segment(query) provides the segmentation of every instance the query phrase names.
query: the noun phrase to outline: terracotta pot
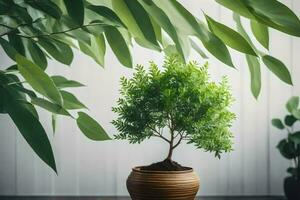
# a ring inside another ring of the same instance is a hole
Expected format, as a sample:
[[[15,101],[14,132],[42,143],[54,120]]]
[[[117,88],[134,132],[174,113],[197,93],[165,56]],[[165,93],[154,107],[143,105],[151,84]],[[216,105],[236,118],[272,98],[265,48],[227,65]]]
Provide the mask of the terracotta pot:
[[[131,196],[132,200],[194,200],[197,192],[199,188],[199,179],[195,172],[191,169],[183,171],[155,171],[141,170],[140,167],[134,167],[132,171],[127,180],[127,188]]]

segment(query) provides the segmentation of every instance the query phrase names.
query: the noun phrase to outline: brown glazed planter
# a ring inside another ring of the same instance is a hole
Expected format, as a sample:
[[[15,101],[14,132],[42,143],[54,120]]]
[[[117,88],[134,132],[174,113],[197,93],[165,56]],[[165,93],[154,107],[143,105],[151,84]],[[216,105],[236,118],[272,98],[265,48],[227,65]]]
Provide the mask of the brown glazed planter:
[[[134,167],[132,171],[127,180],[127,188],[131,196],[132,200],[194,200],[197,192],[199,188],[199,179],[193,169],[182,171],[155,171],[141,170],[140,167]]]

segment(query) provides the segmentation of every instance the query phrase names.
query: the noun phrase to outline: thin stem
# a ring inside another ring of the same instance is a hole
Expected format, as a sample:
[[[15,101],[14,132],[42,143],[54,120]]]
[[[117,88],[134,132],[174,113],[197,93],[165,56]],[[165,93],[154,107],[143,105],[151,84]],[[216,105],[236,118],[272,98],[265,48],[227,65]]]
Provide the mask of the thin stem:
[[[6,28],[13,29],[14,29],[14,28],[4,24],[0,24],[0,26],[2,26]]]
[[[16,82],[12,82],[7,84],[7,86],[11,85],[20,84],[27,83],[27,81],[20,81]]]
[[[0,34],[0,37],[7,35],[15,31],[20,27],[24,26],[28,26],[40,21],[44,19],[47,19],[45,18],[40,18],[36,20],[31,23],[27,23],[19,24],[15,27],[11,27],[7,25],[3,24],[0,24],[0,26],[2,26],[10,29],[9,31],[2,34]]]
[[[79,29],[86,27],[98,25],[105,25],[102,23],[95,23],[91,24],[88,24],[76,27],[71,28],[66,30],[55,32],[44,34],[35,35],[31,36],[19,35],[17,33],[18,36],[26,38],[33,38],[44,37],[48,37],[54,35],[62,34],[66,33]]]

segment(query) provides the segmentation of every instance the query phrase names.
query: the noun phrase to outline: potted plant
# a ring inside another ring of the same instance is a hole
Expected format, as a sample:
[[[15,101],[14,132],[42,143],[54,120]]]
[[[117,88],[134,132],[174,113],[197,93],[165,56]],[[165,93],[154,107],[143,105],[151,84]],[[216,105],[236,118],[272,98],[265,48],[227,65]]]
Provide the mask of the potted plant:
[[[199,187],[199,180],[192,168],[183,166],[172,160],[173,153],[176,147],[184,141],[210,152],[214,152],[218,158],[222,152],[227,152],[232,150],[232,134],[229,129],[235,115],[227,109],[233,100],[225,77],[220,83],[209,82],[208,68],[207,65],[201,67],[195,62],[183,63],[178,56],[171,56],[166,59],[163,66],[164,71],[160,71],[155,63],[151,62],[149,71],[147,71],[141,66],[136,66],[136,71],[131,79],[121,78],[121,97],[118,101],[118,105],[112,109],[119,116],[112,122],[120,133],[115,136],[118,139],[128,139],[130,143],[139,143],[151,137],[156,137],[164,140],[169,147],[165,160],[146,166],[134,167],[127,180],[127,187],[131,197],[133,200],[150,199],[162,200],[181,199],[190,200],[194,199]]]
[[[300,200],[300,131],[295,131],[294,129],[295,123],[300,120],[300,109],[298,108],[299,104],[299,97],[293,97],[288,100],[286,107],[289,113],[285,117],[283,121],[277,118],[272,119],[272,125],[279,129],[283,130],[285,129],[288,135],[278,143],[277,147],[282,156],[288,159],[293,161],[293,166],[288,168],[287,171],[291,176],[286,177],[284,181],[284,190],[286,197],[290,200]]]

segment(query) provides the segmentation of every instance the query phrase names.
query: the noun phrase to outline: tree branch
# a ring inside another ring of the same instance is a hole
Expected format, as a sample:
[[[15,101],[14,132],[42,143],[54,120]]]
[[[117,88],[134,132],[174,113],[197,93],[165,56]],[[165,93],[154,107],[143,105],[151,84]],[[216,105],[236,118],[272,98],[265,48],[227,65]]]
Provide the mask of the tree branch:
[[[154,136],[161,138],[167,142],[170,143],[170,142],[171,141],[166,138],[158,131],[156,129],[149,126],[146,127],[150,128],[154,133]]]
[[[173,146],[173,150],[174,149],[181,143],[181,141],[186,137],[182,135],[184,134],[180,134],[180,138],[177,143]]]

